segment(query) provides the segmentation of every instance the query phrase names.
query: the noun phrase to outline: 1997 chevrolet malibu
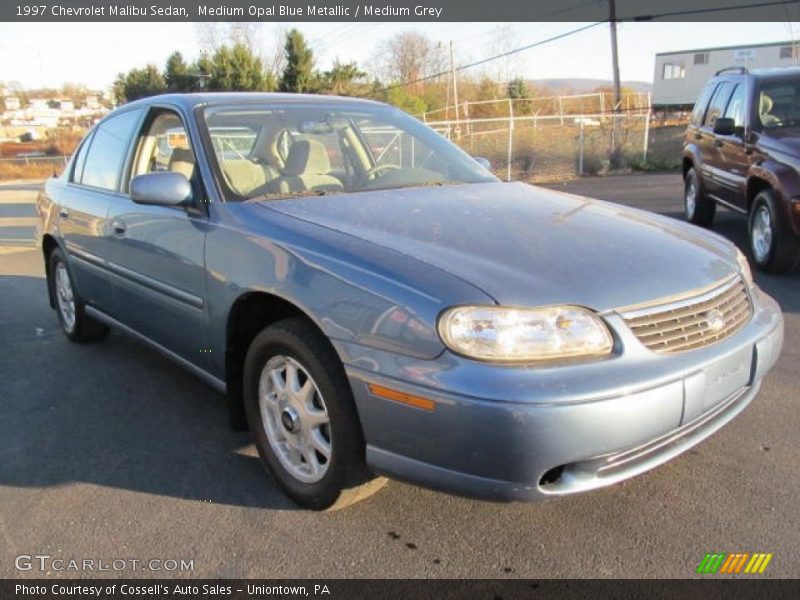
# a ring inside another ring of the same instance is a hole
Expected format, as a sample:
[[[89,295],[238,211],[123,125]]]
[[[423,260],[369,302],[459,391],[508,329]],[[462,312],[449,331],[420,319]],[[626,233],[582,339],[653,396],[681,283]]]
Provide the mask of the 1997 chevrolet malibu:
[[[339,508],[379,488],[384,475],[437,489],[487,499],[534,500],[586,491],[622,481],[667,461],[717,431],[750,404],[781,352],[784,322],[777,304],[754,284],[746,259],[733,245],[713,233],[657,215],[517,183],[503,183],[442,136],[397,109],[369,101],[317,96],[258,94],[207,94],[157,97],[124,105],[94,126],[62,175],[48,181],[37,205],[50,300],[66,336],[76,342],[99,340],[112,326],[139,338],[228,394],[233,424],[249,424],[264,466],[293,500],[313,509]]]

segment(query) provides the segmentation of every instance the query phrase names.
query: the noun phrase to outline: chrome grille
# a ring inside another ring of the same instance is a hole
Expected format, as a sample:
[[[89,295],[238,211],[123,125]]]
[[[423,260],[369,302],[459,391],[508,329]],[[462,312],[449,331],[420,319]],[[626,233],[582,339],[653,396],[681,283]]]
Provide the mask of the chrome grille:
[[[703,347],[728,337],[746,324],[752,316],[752,308],[749,295],[743,281],[738,277],[705,294],[677,303],[652,307],[648,312],[641,310],[622,314],[627,324],[643,345],[655,352],[665,354],[673,354]]]

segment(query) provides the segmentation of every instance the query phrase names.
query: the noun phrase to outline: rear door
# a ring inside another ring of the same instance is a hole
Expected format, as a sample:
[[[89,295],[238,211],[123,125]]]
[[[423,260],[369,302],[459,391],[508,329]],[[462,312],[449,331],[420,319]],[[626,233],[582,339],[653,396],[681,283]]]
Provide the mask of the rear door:
[[[204,247],[207,222],[203,193],[193,149],[182,118],[175,108],[158,107],[150,110],[135,142],[135,151],[126,178],[125,192],[112,200],[108,217],[111,230],[111,255],[116,273],[114,280],[115,307],[114,312],[116,318],[164,347],[198,365],[206,364],[208,357],[205,340],[205,282]],[[194,184],[194,205],[186,207],[149,206],[134,203],[126,191],[131,178],[137,175],[170,170],[181,173]]]
[[[721,197],[722,183],[724,177],[719,174],[724,168],[720,147],[717,143],[717,137],[713,132],[714,124],[717,118],[723,116],[733,89],[733,83],[729,81],[723,81],[717,87],[706,111],[702,126],[698,129],[699,137],[697,145],[700,156],[700,163],[699,167],[704,187],[706,192],[718,198]]]
[[[733,119],[736,125],[736,132],[730,136],[715,135],[715,144],[718,149],[720,158],[720,168],[717,173],[719,180],[719,195],[722,200],[734,207],[746,210],[746,179],[750,163],[751,155],[746,152],[744,139],[745,133],[746,111],[746,85],[744,81],[736,84],[724,113],[724,117]]]
[[[86,302],[107,311],[112,308],[112,287],[108,270],[109,236],[107,217],[112,199],[119,195],[120,171],[130,149],[133,133],[140,120],[143,110],[135,109],[116,114],[105,120],[84,140],[76,156],[72,172],[60,198],[58,223],[79,293]]]

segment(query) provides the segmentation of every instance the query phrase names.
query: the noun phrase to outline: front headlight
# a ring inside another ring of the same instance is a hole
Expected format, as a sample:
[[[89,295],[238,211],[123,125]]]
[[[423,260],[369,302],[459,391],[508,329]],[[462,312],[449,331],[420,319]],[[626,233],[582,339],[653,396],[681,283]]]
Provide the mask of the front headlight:
[[[440,335],[445,344],[456,353],[480,360],[512,362],[528,362],[589,356],[609,355],[614,345],[609,330],[596,314],[584,308],[576,306],[556,306],[530,309],[487,306],[466,306],[449,309],[440,316],[438,327]]]
[[[754,283],[752,272],[751,268],[747,259],[745,255],[736,247],[736,259],[742,276],[746,283],[748,287],[752,287]]]

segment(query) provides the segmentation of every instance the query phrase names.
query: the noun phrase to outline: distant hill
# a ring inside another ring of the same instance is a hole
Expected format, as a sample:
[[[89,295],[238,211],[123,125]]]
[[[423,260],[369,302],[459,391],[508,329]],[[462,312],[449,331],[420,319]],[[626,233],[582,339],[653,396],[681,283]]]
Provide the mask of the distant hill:
[[[582,78],[565,78],[563,79],[538,79],[528,80],[527,83],[532,87],[549,90],[555,93],[567,91],[579,93],[589,92],[599,87],[610,87],[614,84],[611,80]],[[652,92],[653,86],[651,82],[635,81],[621,81],[622,87],[631,89],[638,92]]]

